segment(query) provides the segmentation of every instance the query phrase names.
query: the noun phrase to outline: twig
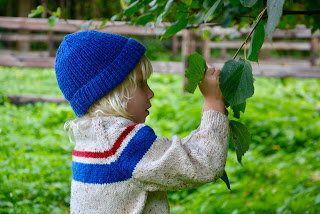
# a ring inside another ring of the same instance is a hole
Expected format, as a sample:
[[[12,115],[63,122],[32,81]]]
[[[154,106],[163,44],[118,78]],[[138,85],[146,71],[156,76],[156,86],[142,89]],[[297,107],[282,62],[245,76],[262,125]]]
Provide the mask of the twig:
[[[265,7],[260,14],[259,13],[258,19],[252,30],[250,32],[243,43],[242,44],[240,48],[238,49],[233,58],[234,59],[235,59],[239,52],[242,48],[244,45],[244,43],[245,45],[252,34],[256,27],[258,25],[262,18],[267,8]]]

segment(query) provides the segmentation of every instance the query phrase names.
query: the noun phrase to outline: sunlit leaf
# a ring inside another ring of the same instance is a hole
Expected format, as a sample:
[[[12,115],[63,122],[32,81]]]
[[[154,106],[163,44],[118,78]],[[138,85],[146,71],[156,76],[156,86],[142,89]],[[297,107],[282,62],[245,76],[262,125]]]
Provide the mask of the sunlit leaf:
[[[82,23],[81,29],[82,31],[87,30],[92,23],[93,20],[92,19],[87,21],[83,24]]]
[[[197,53],[190,54],[187,60],[189,64],[188,70],[185,73],[185,77],[188,78],[188,81],[186,85],[185,86],[185,90],[190,93],[194,93],[195,90],[198,84],[203,78],[204,75],[206,71],[207,66],[205,61],[201,55]]]
[[[208,11],[206,15],[204,17],[204,22],[208,22],[207,21],[215,11],[218,6],[221,2],[221,0],[217,0],[214,4]]]
[[[100,28],[104,27],[107,23],[108,21],[108,19],[104,19],[99,27]]]
[[[28,14],[28,17],[31,18],[36,16],[42,13],[43,11],[44,13],[45,8],[43,6],[39,5],[35,10],[31,10],[31,13]]]
[[[59,17],[61,16],[61,9],[59,6],[55,12],[53,12],[53,15]]]
[[[55,16],[50,16],[48,19],[49,28],[51,29],[55,24],[55,23],[59,21],[59,18]]]
[[[192,0],[182,0],[183,3],[189,6],[192,4]]]

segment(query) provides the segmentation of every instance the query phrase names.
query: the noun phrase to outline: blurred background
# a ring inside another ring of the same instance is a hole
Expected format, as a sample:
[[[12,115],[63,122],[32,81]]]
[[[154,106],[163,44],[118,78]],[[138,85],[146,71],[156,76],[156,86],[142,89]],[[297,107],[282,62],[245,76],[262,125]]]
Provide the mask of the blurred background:
[[[248,32],[248,26],[235,27],[235,23],[231,21],[225,24],[197,30],[190,29],[182,31],[175,36],[168,39],[159,40],[166,25],[160,25],[154,28],[149,26],[133,26],[119,16],[124,9],[126,1],[84,0],[80,1],[68,0],[55,1],[51,0],[0,0],[0,213],[69,213],[71,170],[71,156],[74,145],[68,141],[68,133],[63,130],[64,122],[76,117],[71,108],[64,99],[59,89],[55,78],[54,65],[55,52],[66,34],[87,29],[95,29],[107,32],[117,33],[140,40],[147,48],[147,56],[152,62],[155,71],[150,80],[150,87],[156,93],[146,123],[152,127],[158,136],[186,136],[199,126],[203,101],[198,88],[194,94],[188,94],[183,92],[185,60],[190,53],[196,51],[202,55],[211,66],[221,67],[225,61],[231,59]],[[259,63],[253,63],[255,94],[247,103],[246,112],[239,120],[249,128],[252,140],[249,150],[242,159],[242,166],[237,161],[234,145],[230,142],[226,171],[229,177],[232,191],[228,190],[226,186],[221,180],[193,189],[168,193],[172,213],[320,213],[320,151],[319,147],[320,131],[320,101],[319,32],[311,33],[310,26],[304,26],[302,20],[291,29],[276,30],[273,41],[266,41],[260,53]],[[280,27],[285,28],[285,24],[290,22],[290,17],[286,17]],[[45,10],[37,14],[38,5],[44,6]],[[27,17],[34,12],[33,18]],[[234,119],[230,113],[229,118]]]

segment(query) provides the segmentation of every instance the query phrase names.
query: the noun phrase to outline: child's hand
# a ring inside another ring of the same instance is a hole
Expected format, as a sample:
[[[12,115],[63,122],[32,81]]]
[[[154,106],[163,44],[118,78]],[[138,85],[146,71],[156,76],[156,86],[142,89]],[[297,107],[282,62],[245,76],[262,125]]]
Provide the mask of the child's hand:
[[[220,89],[219,84],[219,80],[220,70],[216,70],[215,68],[208,68],[205,75],[203,79],[199,84],[199,88],[204,98],[205,102],[204,101],[203,111],[210,110],[214,110],[219,111],[225,114],[226,113],[225,109],[225,105],[224,98]]]

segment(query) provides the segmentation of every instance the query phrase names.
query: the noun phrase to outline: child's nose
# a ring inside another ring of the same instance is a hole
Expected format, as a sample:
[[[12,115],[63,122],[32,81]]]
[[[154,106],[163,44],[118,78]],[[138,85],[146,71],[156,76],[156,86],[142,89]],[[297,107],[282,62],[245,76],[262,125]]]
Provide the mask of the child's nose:
[[[151,99],[154,97],[154,93],[150,88],[148,85],[148,98]]]

